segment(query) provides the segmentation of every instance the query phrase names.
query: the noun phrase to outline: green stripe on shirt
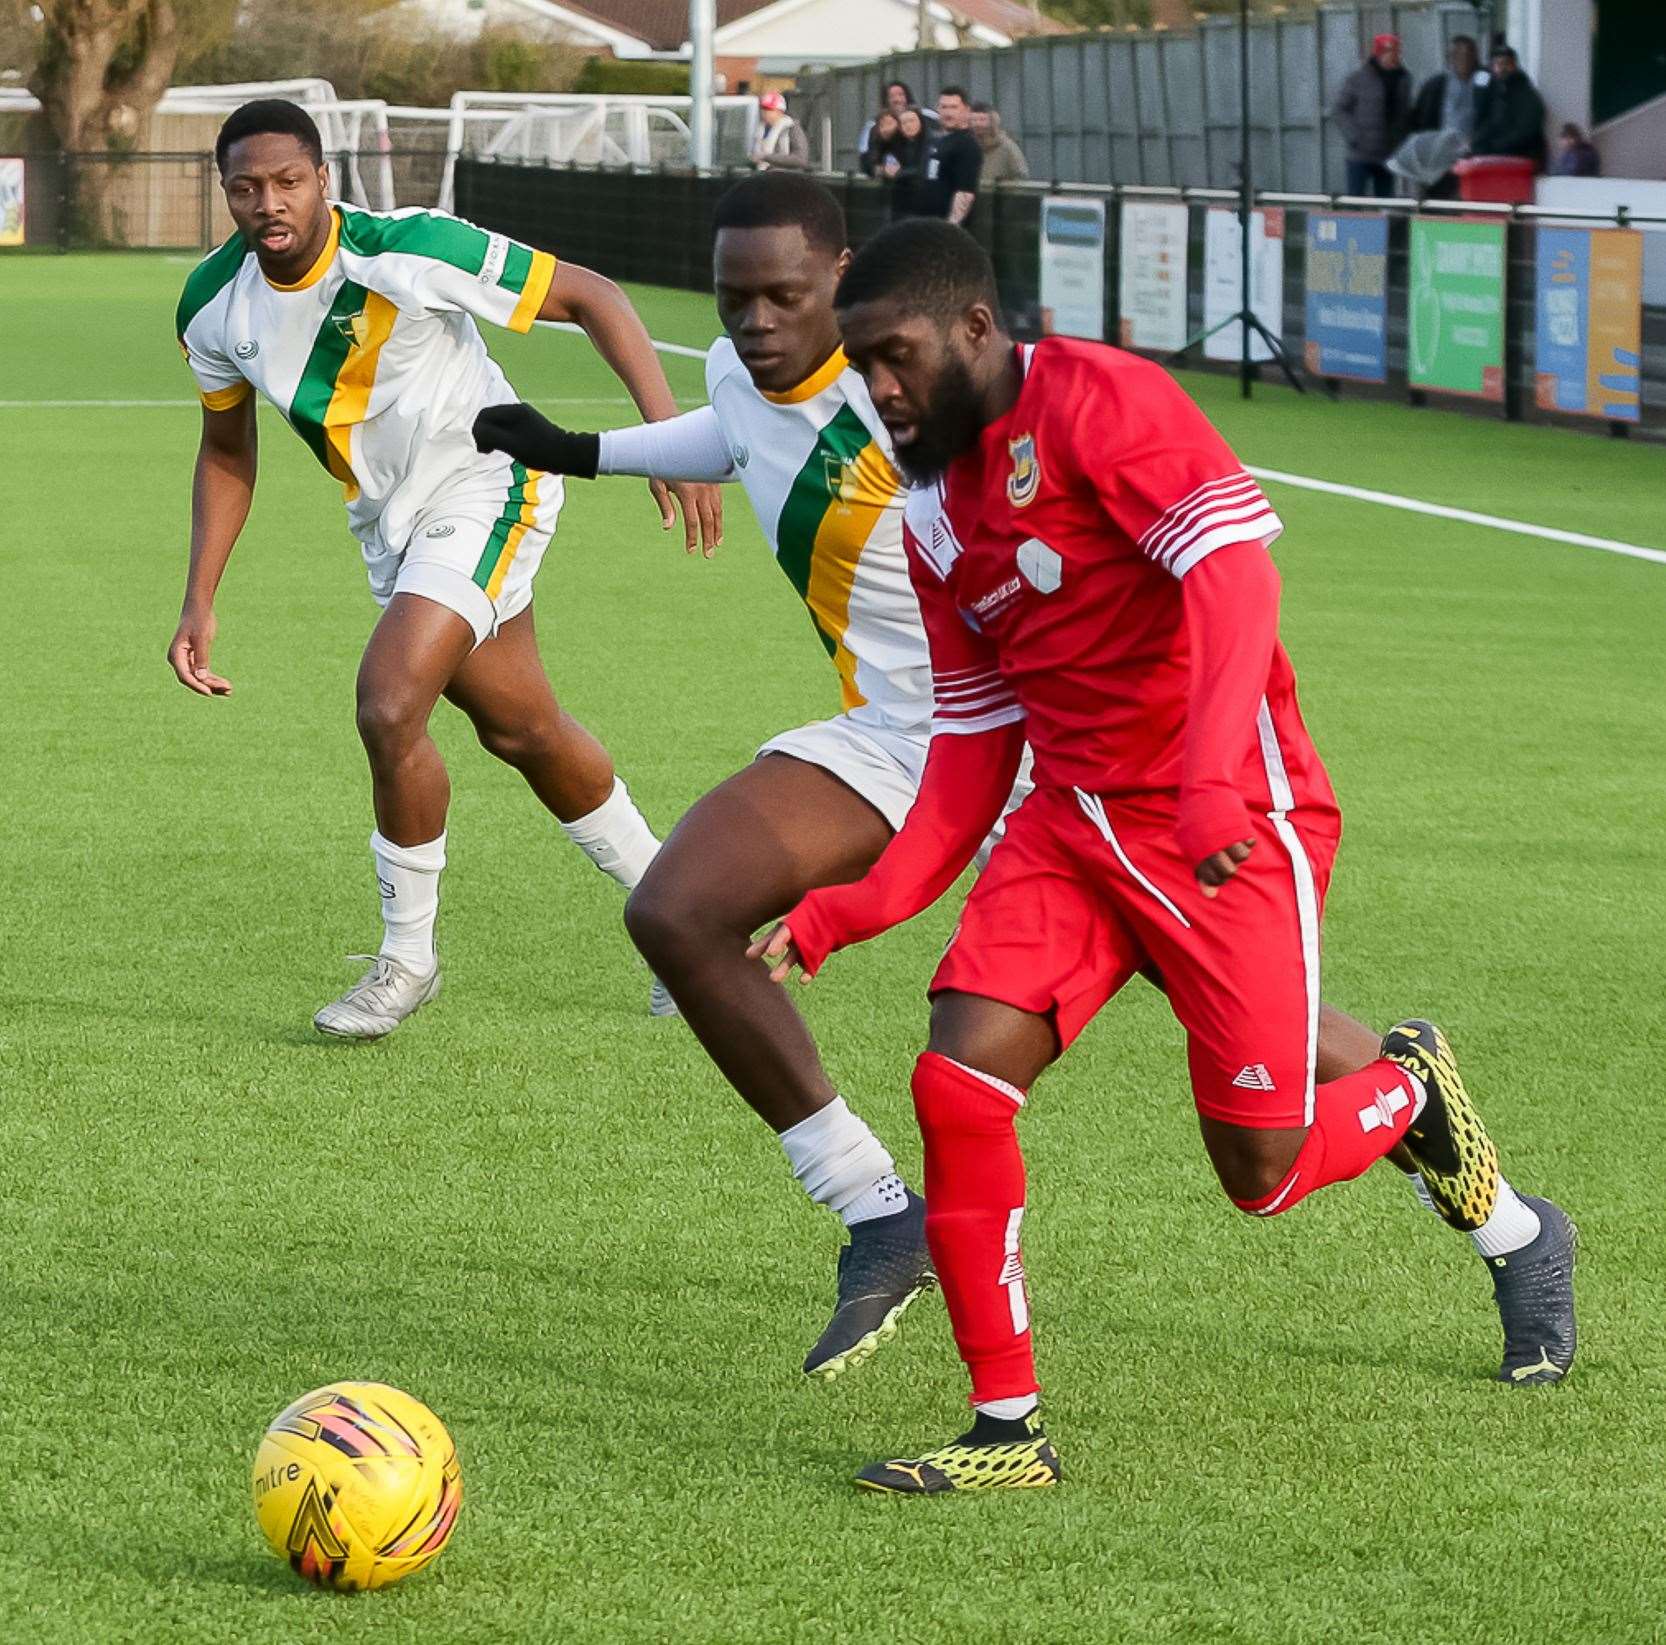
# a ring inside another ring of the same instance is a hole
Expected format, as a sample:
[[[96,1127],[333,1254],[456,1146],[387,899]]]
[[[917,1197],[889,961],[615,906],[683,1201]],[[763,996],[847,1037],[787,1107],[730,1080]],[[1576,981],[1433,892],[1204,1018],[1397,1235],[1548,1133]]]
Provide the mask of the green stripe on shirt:
[[[816,444],[789,489],[777,526],[777,561],[799,595],[807,604],[814,546],[824,516],[837,500],[837,483],[845,465],[853,462],[872,437],[856,412],[847,403],[819,433]],[[837,637],[825,631],[813,612],[810,619],[828,656],[836,654]]]
[[[187,278],[176,312],[176,334],[182,341],[191,322],[237,275],[250,252],[240,233],[234,235],[195,268]]]
[[[502,288],[518,294],[523,291],[533,263],[533,253],[528,247],[512,240],[508,246],[502,272],[497,283]]]
[[[331,451],[325,432],[324,420],[334,393],[337,377],[352,346],[351,318],[365,311],[367,288],[350,281],[344,281],[317,333],[288,412],[289,421],[327,470],[346,483],[352,476],[337,474],[330,464]]]
[[[487,232],[469,223],[445,215],[425,212],[403,217],[380,217],[342,207],[340,244],[357,255],[408,254],[441,261],[476,276],[484,265],[490,238]]]

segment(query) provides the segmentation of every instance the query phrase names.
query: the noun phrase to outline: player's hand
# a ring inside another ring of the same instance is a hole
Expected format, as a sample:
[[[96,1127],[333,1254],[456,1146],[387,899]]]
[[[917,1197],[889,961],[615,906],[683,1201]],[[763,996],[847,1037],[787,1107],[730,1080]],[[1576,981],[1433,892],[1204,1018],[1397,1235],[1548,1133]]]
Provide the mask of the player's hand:
[[[232,683],[209,669],[210,652],[217,632],[217,619],[211,609],[204,612],[185,611],[167,651],[167,660],[182,685],[196,693],[208,696],[228,696],[232,690]]]
[[[789,926],[785,921],[779,923],[767,934],[754,940],[747,950],[747,958],[755,960],[762,960],[771,967],[769,974],[771,982],[784,984],[802,963]],[[806,985],[813,980],[810,975],[800,972],[799,983]]]
[[[1197,865],[1195,872],[1204,896],[1211,899],[1217,896],[1220,890],[1236,873],[1240,865],[1249,857],[1254,845],[1253,839],[1236,843],[1207,857]]]
[[[723,517],[721,487],[708,484],[650,481],[650,491],[660,512],[663,529],[669,531],[676,525],[678,507],[682,515],[686,552],[693,553],[698,548],[710,559],[722,541]]]
[[[502,452],[528,468],[593,480],[597,476],[600,440],[596,433],[574,433],[551,421],[529,404],[521,403],[484,407],[477,415],[471,430],[474,442],[480,453]]]

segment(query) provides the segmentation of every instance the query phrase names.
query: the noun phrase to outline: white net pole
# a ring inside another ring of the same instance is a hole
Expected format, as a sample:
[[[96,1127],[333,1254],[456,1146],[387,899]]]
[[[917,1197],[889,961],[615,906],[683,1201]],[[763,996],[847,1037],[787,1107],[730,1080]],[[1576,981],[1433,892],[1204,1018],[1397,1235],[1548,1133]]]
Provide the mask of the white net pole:
[[[691,49],[690,69],[692,162],[699,169],[711,169],[714,159],[714,38],[716,26],[716,0],[689,0],[689,34]]]

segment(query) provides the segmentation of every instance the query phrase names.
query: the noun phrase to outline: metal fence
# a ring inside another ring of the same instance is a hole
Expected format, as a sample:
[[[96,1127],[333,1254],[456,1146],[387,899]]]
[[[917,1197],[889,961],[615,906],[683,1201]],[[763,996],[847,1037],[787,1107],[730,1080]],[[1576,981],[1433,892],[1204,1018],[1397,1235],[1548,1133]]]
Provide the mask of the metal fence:
[[[809,134],[817,161],[832,170],[856,169],[860,134],[880,105],[883,85],[898,79],[929,100],[943,85],[958,84],[999,110],[1004,126],[1024,150],[1033,177],[1058,181],[1192,187],[1229,186],[1238,181],[1240,32],[1235,22],[1214,18],[1192,32],[1030,38],[1006,49],[908,53],[803,79],[791,102],[795,117]],[[1405,62],[1417,81],[1443,67],[1447,45],[1455,34],[1483,35],[1482,12],[1470,4],[1416,3],[1337,5],[1304,15],[1259,17],[1249,27],[1252,173],[1262,189],[1338,193],[1344,185],[1345,144],[1337,127],[1325,117],[1348,73],[1359,66],[1375,33],[1392,30],[1402,36]]]
[[[212,157],[201,153],[38,153],[25,156],[25,243],[32,246],[77,249],[127,248],[205,250],[222,241],[231,231]]]
[[[35,153],[25,155],[25,240],[27,245],[63,249],[125,249],[208,250],[222,242],[232,231],[211,152]],[[446,132],[442,129],[402,143],[397,149],[336,156],[336,172],[345,170],[375,180],[372,202],[435,205],[447,172]],[[337,176],[341,198],[363,198],[353,179]]]
[[[552,249],[617,278],[702,291],[710,289],[713,206],[731,177],[683,172],[624,174],[592,168],[530,168],[464,161],[456,178],[458,213],[492,228]],[[1569,218],[1530,208],[1495,208],[1507,225],[1508,278],[1504,334],[1505,392],[1502,404],[1452,401],[1436,395],[1431,402],[1502,417],[1600,429],[1603,423],[1548,413],[1536,407],[1534,360],[1536,234],[1540,217]],[[1009,319],[1020,335],[1035,336],[1041,328],[1039,244],[1045,185],[1008,185],[982,194],[971,227],[992,255]],[[1344,209],[1390,208],[1387,384],[1321,385],[1336,392],[1423,402],[1406,378],[1409,202],[1352,201]],[[1185,200],[1190,216],[1188,313],[1194,330],[1202,328],[1205,212],[1234,201],[1231,191],[1081,188],[1067,192],[1108,199]],[[1641,433],[1666,437],[1666,308],[1644,309]],[[889,219],[886,190],[864,178],[842,173],[821,178],[844,203],[852,244],[859,245]],[[1285,259],[1282,339],[1293,359],[1302,360],[1305,341],[1305,260],[1295,251]],[[1118,337],[1119,213],[1107,212],[1104,336]],[[1272,193],[1260,201],[1285,210],[1287,245],[1304,244],[1308,211],[1334,209],[1335,199]]]

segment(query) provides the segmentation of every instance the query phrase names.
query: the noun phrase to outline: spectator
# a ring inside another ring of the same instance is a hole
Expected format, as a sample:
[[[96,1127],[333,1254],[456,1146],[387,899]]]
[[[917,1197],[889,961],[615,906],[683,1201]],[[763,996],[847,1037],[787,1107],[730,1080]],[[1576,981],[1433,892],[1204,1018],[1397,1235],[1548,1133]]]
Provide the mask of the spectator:
[[[752,147],[751,160],[756,169],[810,170],[810,148],[807,135],[786,111],[786,103],[781,93],[771,91],[759,98],[760,126]]]
[[[980,101],[972,104],[970,126],[982,152],[981,183],[987,185],[1028,179],[1030,174],[1023,152],[1015,140],[1003,130],[999,114],[988,103]]]
[[[1455,35],[1449,44],[1446,69],[1430,77],[1419,90],[1410,122],[1412,132],[1450,132],[1457,140],[1460,153],[1468,148],[1474,129],[1479,92],[1488,78],[1479,68],[1478,44],[1471,36]],[[1427,190],[1425,198],[1458,198],[1457,178],[1449,171]]]
[[[982,150],[970,130],[971,107],[963,87],[951,86],[942,89],[938,98],[939,131],[927,139],[923,176],[918,193],[918,214],[941,218],[964,225],[974,208],[983,160]]]
[[[1568,122],[1561,127],[1558,140],[1558,152],[1552,170],[1556,176],[1596,177],[1601,175],[1600,154],[1579,126]]]
[[[867,140],[859,157],[860,170],[869,177],[882,179],[894,173],[895,157],[900,145],[900,130],[897,116],[887,108],[882,110],[869,125]]]
[[[1546,114],[1544,101],[1528,76],[1521,70],[1515,49],[1502,44],[1494,47],[1491,63],[1491,77],[1479,96],[1471,150],[1475,155],[1508,156],[1529,159],[1542,169],[1546,156],[1545,124]]]
[[[895,81],[886,84],[882,90],[882,107],[899,120],[904,110],[918,107],[911,89],[905,82]],[[858,152],[866,152],[876,118],[864,126],[858,138]],[[937,124],[937,116],[933,111],[920,109],[920,116],[929,129]]]
[[[1401,64],[1400,38],[1387,33],[1374,36],[1370,57],[1345,79],[1332,113],[1342,128],[1348,144],[1347,194],[1386,197],[1394,194],[1393,179],[1385,163],[1407,133],[1411,117],[1412,79]]]
[[[1455,131],[1467,146],[1474,132],[1478,94],[1487,82],[1487,75],[1480,71],[1478,45],[1472,37],[1460,34],[1453,37],[1448,48],[1446,68],[1428,79],[1418,93],[1411,120],[1411,131]]]
[[[895,219],[925,214],[921,196],[929,138],[921,110],[910,107],[904,109],[898,119],[898,137],[895,151],[884,163],[881,174],[891,184],[891,218]]]

